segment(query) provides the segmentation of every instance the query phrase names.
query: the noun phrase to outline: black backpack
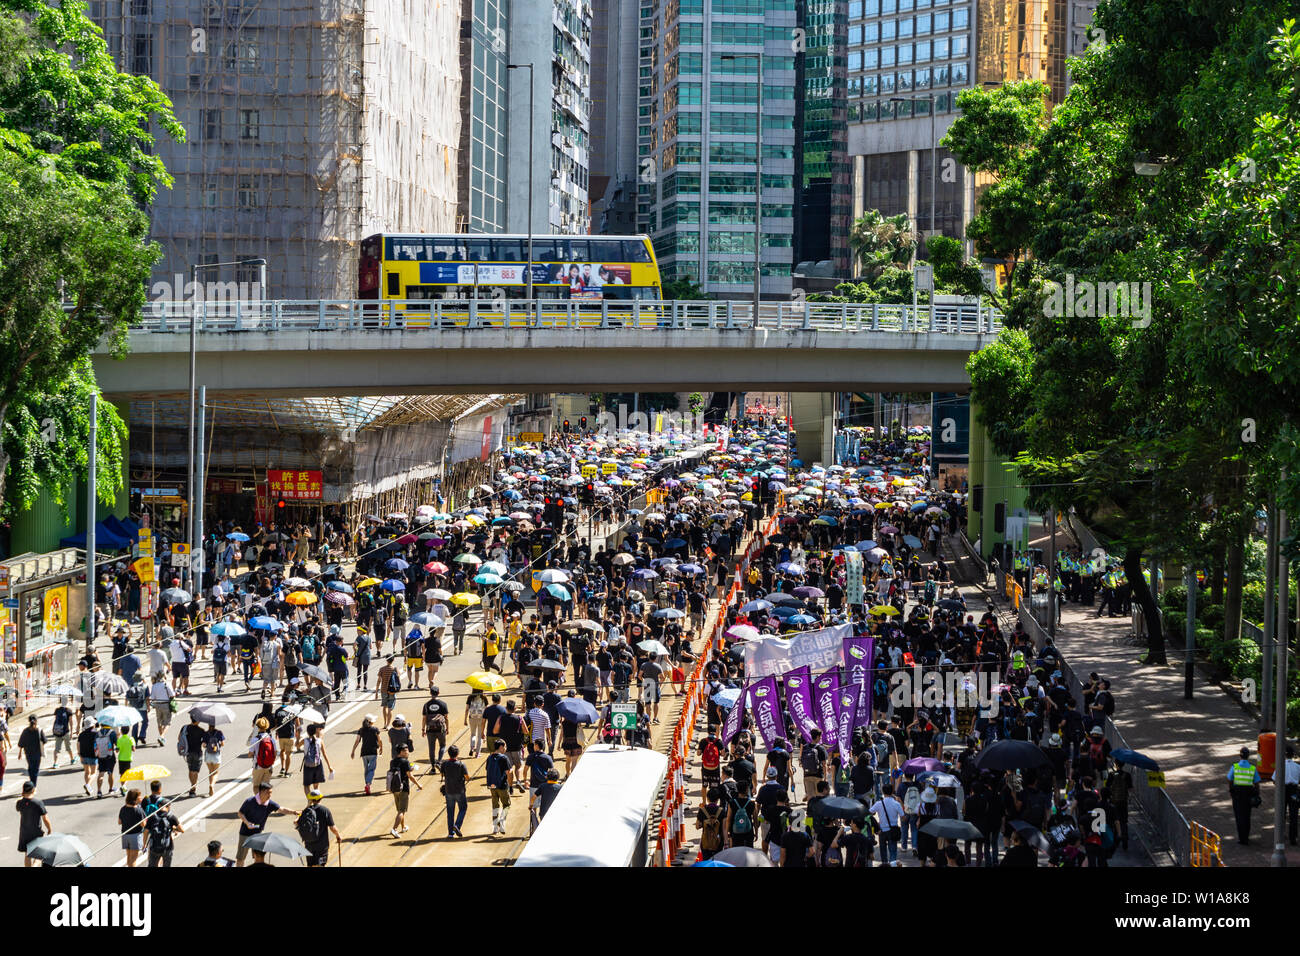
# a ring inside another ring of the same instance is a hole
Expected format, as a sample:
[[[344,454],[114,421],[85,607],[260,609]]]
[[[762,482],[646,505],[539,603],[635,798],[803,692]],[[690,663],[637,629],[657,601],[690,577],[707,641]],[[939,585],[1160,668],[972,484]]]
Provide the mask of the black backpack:
[[[822,763],[821,756],[818,745],[809,744],[802,749],[801,756],[801,767],[805,773],[817,775],[822,772]]]
[[[173,838],[171,816],[164,811],[159,811],[148,818],[148,831],[150,848],[155,850],[164,851],[172,846]]]
[[[402,688],[401,677],[395,669],[390,675],[388,682],[387,693],[396,695]]]
[[[296,823],[297,830],[302,839],[304,844],[309,845],[319,841],[323,831],[319,814],[315,806],[309,806],[300,814]]]

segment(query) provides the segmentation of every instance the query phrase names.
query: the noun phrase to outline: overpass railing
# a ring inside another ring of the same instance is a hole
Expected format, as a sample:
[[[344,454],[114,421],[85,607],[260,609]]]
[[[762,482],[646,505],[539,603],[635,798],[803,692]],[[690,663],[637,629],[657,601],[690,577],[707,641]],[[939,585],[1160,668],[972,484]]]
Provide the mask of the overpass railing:
[[[980,305],[929,305],[828,303],[799,300],[761,303],[756,317],[753,303],[709,300],[605,300],[598,303],[578,300],[352,300],[166,301],[151,303],[131,330],[138,332],[189,332],[193,321],[203,333],[233,332],[500,329],[608,329],[723,330],[825,331],[963,334],[995,334],[1001,327],[1001,315],[993,308]]]

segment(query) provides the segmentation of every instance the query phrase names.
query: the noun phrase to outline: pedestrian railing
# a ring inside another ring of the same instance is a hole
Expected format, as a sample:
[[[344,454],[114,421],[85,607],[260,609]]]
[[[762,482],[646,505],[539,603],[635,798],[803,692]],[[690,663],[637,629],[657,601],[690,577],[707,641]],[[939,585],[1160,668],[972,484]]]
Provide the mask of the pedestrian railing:
[[[1223,867],[1227,865],[1222,860],[1221,839],[1219,834],[1210,830],[1201,824],[1193,821],[1190,825],[1190,867]]]
[[[1151,786],[1145,773],[1134,768],[1130,799],[1137,802],[1150,822],[1161,844],[1169,850],[1179,866],[1191,866],[1192,835],[1189,823],[1163,787]],[[1032,613],[1027,613],[1027,605],[1022,605],[1020,620],[1033,641],[1035,648],[1041,650],[1048,636]],[[1067,661],[1061,657],[1061,669],[1067,689],[1077,700],[1082,701],[1082,685]],[[1106,717],[1103,729],[1113,749],[1132,749],[1112,720]]]
[[[449,331],[469,329],[525,330],[550,329],[616,330],[631,328],[671,331],[694,330],[735,330],[877,332],[917,334],[989,335],[1001,330],[1002,315],[995,309],[981,305],[936,305],[831,303],[798,300],[760,303],[756,316],[753,303],[715,300],[488,300],[464,299],[403,300],[318,300],[190,301],[159,301],[148,304],[131,328],[133,332],[188,333],[192,326],[204,333],[272,333],[282,331]]]

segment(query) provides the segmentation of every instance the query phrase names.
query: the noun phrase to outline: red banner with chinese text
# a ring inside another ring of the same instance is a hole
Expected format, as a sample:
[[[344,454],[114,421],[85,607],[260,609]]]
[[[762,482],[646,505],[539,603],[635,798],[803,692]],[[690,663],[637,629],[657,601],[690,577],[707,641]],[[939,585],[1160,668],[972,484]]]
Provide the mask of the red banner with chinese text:
[[[323,477],[321,471],[272,470],[267,469],[267,488],[269,497],[273,500],[279,499],[292,500],[321,500],[323,496]]]

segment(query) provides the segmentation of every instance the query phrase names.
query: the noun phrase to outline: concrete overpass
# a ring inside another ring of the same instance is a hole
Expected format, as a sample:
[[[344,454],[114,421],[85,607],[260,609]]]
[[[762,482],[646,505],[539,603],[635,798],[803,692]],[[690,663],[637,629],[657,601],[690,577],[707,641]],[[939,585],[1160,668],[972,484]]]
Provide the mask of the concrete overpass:
[[[608,391],[767,390],[813,393],[840,391],[964,391],[970,384],[964,367],[969,355],[993,340],[1000,325],[996,313],[976,306],[910,306],[813,303],[764,303],[755,322],[752,306],[733,302],[544,302],[502,313],[483,303],[446,302],[386,303],[350,302],[200,304],[194,311],[197,380],[212,395],[252,393],[265,398],[334,395]],[[118,361],[102,351],[94,357],[101,390],[112,400],[188,395],[189,304],[148,315],[129,333],[129,355]],[[821,402],[817,419],[830,419]]]

